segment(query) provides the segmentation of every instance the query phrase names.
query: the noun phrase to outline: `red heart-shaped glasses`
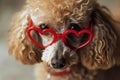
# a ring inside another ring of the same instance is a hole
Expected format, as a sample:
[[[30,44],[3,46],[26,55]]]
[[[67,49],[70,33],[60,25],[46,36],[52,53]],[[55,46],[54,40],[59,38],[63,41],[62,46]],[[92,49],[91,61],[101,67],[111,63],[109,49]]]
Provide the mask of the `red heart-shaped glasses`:
[[[77,50],[87,45],[91,42],[93,38],[92,27],[92,22],[90,25],[90,30],[84,29],[78,32],[79,31],[71,30],[66,30],[63,34],[59,34],[54,31],[51,29],[46,29],[42,30],[39,28],[35,26],[33,26],[33,22],[31,19],[29,22],[29,27],[27,29],[27,34],[30,40],[35,44],[41,48],[44,49],[53,44],[59,39],[61,39],[64,43],[66,45],[72,49]],[[75,36],[79,38],[81,35],[85,34],[89,35],[89,37],[87,41],[81,45],[80,45],[76,47],[69,45],[72,43],[68,43],[67,39],[67,35],[69,35],[70,34],[74,34]],[[37,31],[38,33],[42,35],[46,33],[50,33],[53,37],[53,41],[52,39],[51,43],[49,43],[49,44],[45,46],[41,43],[40,43],[32,37],[31,32],[32,31]]]

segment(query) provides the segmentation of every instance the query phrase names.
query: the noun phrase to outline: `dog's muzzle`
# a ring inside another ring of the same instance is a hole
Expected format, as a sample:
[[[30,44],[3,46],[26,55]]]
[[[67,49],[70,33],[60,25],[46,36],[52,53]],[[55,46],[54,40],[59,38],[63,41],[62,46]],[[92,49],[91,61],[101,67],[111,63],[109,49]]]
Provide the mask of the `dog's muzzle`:
[[[66,63],[65,57],[64,59],[63,57],[59,59],[60,58],[53,57],[51,60],[52,67],[56,69],[60,69],[65,67]]]

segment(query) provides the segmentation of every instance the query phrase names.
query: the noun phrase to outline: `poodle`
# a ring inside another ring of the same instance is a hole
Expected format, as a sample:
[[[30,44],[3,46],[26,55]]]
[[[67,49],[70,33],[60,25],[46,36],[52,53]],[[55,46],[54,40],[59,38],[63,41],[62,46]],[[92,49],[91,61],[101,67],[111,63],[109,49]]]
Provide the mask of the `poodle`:
[[[39,80],[119,80],[120,78],[120,66],[119,68],[120,62],[120,41],[119,43],[120,37],[120,26],[118,26],[119,22],[115,21],[111,15],[109,10],[105,7],[98,4],[97,0],[26,0],[26,2],[22,9],[13,17],[12,22],[12,27],[9,32],[9,42],[8,40],[9,48],[9,53],[13,55],[16,59],[22,63],[27,65],[31,65],[36,64],[35,73],[36,79]]]

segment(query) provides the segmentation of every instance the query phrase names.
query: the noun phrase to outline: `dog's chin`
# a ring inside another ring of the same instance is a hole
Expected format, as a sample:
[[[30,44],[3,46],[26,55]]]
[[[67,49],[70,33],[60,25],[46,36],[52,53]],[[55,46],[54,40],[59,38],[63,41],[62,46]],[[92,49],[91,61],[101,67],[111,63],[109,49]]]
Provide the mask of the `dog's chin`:
[[[70,70],[70,67],[65,67],[63,68],[59,69],[51,68],[56,72],[68,71]]]

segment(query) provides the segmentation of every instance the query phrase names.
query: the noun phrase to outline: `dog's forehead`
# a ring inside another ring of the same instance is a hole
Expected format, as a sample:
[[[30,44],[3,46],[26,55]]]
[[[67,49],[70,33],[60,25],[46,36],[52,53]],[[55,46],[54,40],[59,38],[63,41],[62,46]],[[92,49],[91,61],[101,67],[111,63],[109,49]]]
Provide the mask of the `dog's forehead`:
[[[86,11],[91,10],[92,3],[96,2],[94,1],[96,0],[36,0],[38,1],[32,0],[28,0],[28,2],[31,1],[30,4],[32,5],[27,4],[32,8],[31,16],[36,25],[39,25],[41,23],[46,23],[50,24],[49,23],[55,26],[55,27],[59,24],[66,22],[66,20],[71,18],[71,17],[75,19],[77,21],[81,19],[82,21],[83,19],[81,18],[85,18],[88,13],[88,12]]]
[[[44,11],[46,10],[42,11],[41,9],[37,8],[36,8],[30,12],[32,13],[30,14],[31,18],[33,21],[35,25],[39,25],[43,23],[48,24],[52,26],[54,25],[55,26],[59,26],[57,25],[62,26],[63,26],[63,25],[65,21],[65,19],[63,19],[63,17],[60,17],[65,14],[61,14],[59,13],[55,15],[55,13],[53,13],[50,11]],[[69,13],[69,12],[68,11],[68,13]],[[64,17],[64,18],[65,18],[66,17]]]

